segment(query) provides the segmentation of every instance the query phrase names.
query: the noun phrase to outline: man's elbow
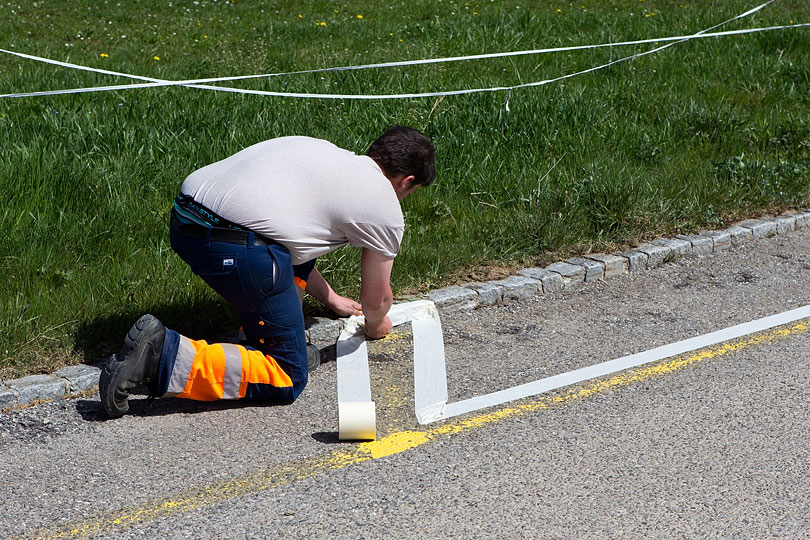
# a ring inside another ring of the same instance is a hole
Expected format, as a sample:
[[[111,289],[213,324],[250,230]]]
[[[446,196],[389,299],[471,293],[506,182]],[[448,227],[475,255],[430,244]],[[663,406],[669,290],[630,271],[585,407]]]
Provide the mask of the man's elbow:
[[[370,310],[374,311],[386,309],[393,303],[393,294],[389,286],[386,290],[369,292],[365,294],[361,294],[361,300],[364,310]]]

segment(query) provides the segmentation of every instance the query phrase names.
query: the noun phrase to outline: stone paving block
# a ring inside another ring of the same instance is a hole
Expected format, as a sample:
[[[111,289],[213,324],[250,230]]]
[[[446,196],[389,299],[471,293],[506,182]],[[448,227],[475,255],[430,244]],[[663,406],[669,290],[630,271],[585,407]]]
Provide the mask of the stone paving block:
[[[676,238],[690,242],[691,246],[691,254],[694,256],[700,256],[710,254],[713,252],[713,242],[710,237],[699,235],[677,235]]]
[[[631,250],[617,253],[615,255],[626,258],[628,261],[628,270],[630,273],[640,271],[647,269],[648,257],[646,253]]]
[[[305,321],[308,342],[314,344],[320,349],[322,349],[335,344],[339,336],[342,329],[342,325],[340,321],[325,317],[307,317]]]
[[[583,267],[563,262],[556,262],[546,267],[546,270],[558,273],[565,278],[584,281],[585,275],[585,270]]]
[[[431,291],[424,296],[430,300],[442,311],[447,312],[473,309],[478,305],[479,301],[478,294],[473,290],[459,286],[451,286]]]
[[[636,248],[636,251],[644,253],[648,256],[647,263],[647,268],[654,268],[661,265],[672,256],[672,248],[667,246],[662,246],[649,243],[645,243]]]
[[[6,407],[12,406],[17,404],[17,394],[11,389],[0,385],[0,410]]]
[[[754,239],[757,239],[771,237],[777,234],[777,224],[773,221],[757,219],[748,219],[737,224],[737,226],[743,227],[751,230]]]
[[[668,247],[671,249],[671,253],[670,257],[674,259],[687,257],[691,255],[691,242],[676,238],[657,238],[651,242],[659,246]]]
[[[732,245],[741,245],[750,240],[753,239],[753,232],[749,229],[744,227],[736,226],[737,225],[730,227],[727,231],[730,235]]]
[[[563,262],[557,262],[546,267],[547,270],[558,273],[562,276],[564,289],[569,290],[574,290],[585,284],[585,270],[583,267]]]
[[[726,231],[701,231],[699,235],[705,236],[712,239],[714,251],[719,251],[731,248],[731,235]]]
[[[488,282],[493,285],[503,287],[503,299],[507,300],[522,299],[529,298],[535,295],[540,291],[541,285],[540,281],[524,276],[511,276],[503,280]]]
[[[793,216],[786,215],[773,218],[777,228],[777,234],[783,234],[794,231],[796,228],[796,218],[797,217]]]
[[[496,282],[491,282],[481,283],[475,282],[462,285],[478,293],[479,301],[480,305],[489,306],[501,302],[504,296],[504,286]]]
[[[803,229],[810,228],[810,212],[800,213],[795,215],[795,225],[796,229]]]
[[[588,282],[599,280],[604,276],[604,272],[605,266],[601,262],[584,258],[570,258],[565,260],[565,262],[579,266],[582,266],[585,270],[585,281]]]
[[[101,368],[97,366],[85,365],[75,365],[62,368],[52,374],[56,376],[68,380],[68,391],[72,393],[80,392],[89,389],[98,387],[98,385]]]
[[[559,273],[553,272],[543,268],[536,267],[534,268],[528,268],[520,270],[516,273],[540,281],[542,285],[542,292],[547,293],[563,290],[564,286],[563,279]]]
[[[586,258],[599,262],[604,266],[604,277],[607,278],[624,274],[629,272],[629,261],[627,257],[620,256],[601,253],[587,255]]]
[[[18,403],[23,404],[40,399],[49,399],[64,396],[68,389],[68,381],[51,375],[32,375],[18,379],[8,380],[3,383],[8,387],[17,392],[18,396]]]

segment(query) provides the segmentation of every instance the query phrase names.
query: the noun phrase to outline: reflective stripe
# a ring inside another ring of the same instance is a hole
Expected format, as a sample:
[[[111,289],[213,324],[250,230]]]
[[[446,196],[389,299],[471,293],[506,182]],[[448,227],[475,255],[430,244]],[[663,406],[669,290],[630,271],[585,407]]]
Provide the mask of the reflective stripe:
[[[172,397],[181,393],[185,390],[193,364],[196,352],[194,347],[189,339],[181,335],[175,360],[166,394],[162,397]]]
[[[225,355],[225,367],[222,399],[239,399],[242,376],[242,357],[239,346],[232,344],[227,344],[223,343],[221,345]]]
[[[176,397],[204,401],[212,401],[222,399],[237,399],[244,398],[249,384],[265,384],[281,388],[293,386],[291,378],[272,357],[260,351],[233,344],[209,344],[203,340],[195,341],[181,336],[167,391],[162,397]]]
[[[299,277],[294,277],[294,283],[301,289],[306,291],[306,287],[307,281]]]

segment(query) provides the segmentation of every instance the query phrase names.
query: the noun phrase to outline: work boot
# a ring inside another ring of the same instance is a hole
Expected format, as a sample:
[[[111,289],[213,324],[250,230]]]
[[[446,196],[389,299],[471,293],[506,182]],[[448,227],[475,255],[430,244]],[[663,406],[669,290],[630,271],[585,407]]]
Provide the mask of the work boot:
[[[158,373],[165,335],[165,326],[151,313],[140,317],[130,329],[125,339],[124,345],[120,352],[110,358],[101,373],[99,383],[100,399],[109,418],[119,418],[128,411],[128,398],[132,389],[139,387],[147,387],[153,396],[157,391]]]
[[[320,352],[318,347],[314,344],[307,344],[307,349],[308,371],[311,372],[315,370],[319,366],[321,362],[320,357]]]

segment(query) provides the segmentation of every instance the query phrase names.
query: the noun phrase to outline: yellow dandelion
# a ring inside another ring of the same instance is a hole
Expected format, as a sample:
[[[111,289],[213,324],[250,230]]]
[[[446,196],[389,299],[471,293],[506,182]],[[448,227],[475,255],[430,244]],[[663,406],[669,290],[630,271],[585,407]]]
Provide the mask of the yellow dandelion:
[[[300,14],[298,16],[299,20],[301,18],[303,18],[303,16],[304,15]]]
[[[153,56],[153,58],[155,61],[159,61],[160,59],[160,57],[158,56]]]
[[[338,12],[339,14],[339,10],[337,9],[333,9],[333,12],[337,14]]]
[[[102,53],[99,55],[103,58],[107,58],[110,56],[106,53]]]
[[[562,10],[561,9],[557,9],[556,12],[558,13],[562,13]]]
[[[363,15],[362,14],[358,14],[357,17],[357,19],[363,19]]]
[[[197,22],[197,26],[201,26],[201,23],[199,22]]]
[[[205,39],[208,39],[208,36],[207,35],[203,35],[204,40]]]

